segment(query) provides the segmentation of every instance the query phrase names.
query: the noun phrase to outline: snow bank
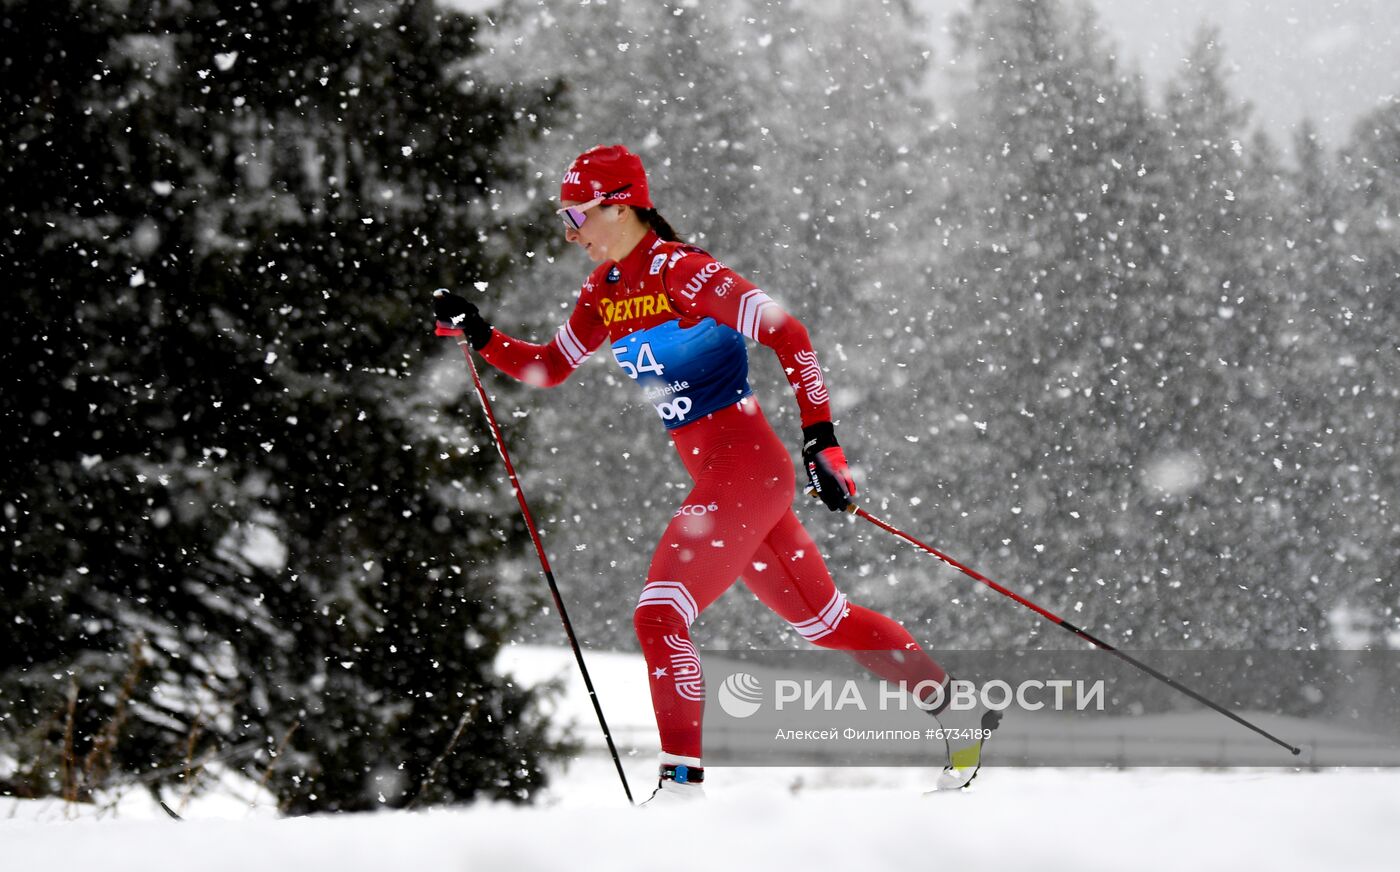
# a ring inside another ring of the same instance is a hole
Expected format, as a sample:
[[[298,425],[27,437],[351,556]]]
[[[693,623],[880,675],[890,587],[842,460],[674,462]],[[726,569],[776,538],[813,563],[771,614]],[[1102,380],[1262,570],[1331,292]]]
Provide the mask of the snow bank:
[[[1175,870],[1247,864],[1272,871],[1395,869],[1400,842],[1390,828],[1400,816],[1400,772],[1393,770],[1185,770],[991,769],[968,791],[927,795],[932,770],[903,768],[711,768],[707,803],[681,808],[635,809],[628,806],[611,760],[592,750],[566,767],[532,808],[486,805],[428,811],[268,819],[266,809],[216,796],[192,801],[186,822],[170,821],[143,793],[129,796],[101,819],[72,819],[63,804],[0,800],[0,855],[5,869],[183,872],[453,870],[705,870],[778,869],[909,870],[989,868],[1053,870]],[[641,662],[630,655],[594,654],[588,662],[616,731],[637,737],[621,743],[627,775],[639,800],[654,786],[654,737]],[[569,652],[512,647],[499,664],[524,683],[560,677],[571,690],[557,704],[560,714],[577,722],[581,738],[596,730],[587,700],[577,692]]]
[[[871,869],[993,868],[1051,870],[1181,870],[1248,863],[1268,870],[1393,869],[1397,844],[1390,827],[1400,814],[1400,778],[1391,772],[1211,773],[1153,770],[1131,772],[1007,770],[990,774],[976,789],[924,797],[906,774],[887,770],[804,772],[748,769],[718,772],[708,802],[698,807],[635,810],[626,806],[609,762],[592,758],[574,766],[555,803],[535,808],[480,806],[444,811],[331,816],[281,820],[216,821],[0,822],[5,869],[245,872],[252,870],[560,870],[584,870]]]

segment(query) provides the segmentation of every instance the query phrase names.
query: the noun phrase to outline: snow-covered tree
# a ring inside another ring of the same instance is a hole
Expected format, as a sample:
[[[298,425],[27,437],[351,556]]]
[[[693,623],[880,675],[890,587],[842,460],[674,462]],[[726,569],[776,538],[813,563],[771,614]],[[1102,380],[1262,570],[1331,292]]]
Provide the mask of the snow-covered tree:
[[[1137,487],[1131,469],[1136,434],[1131,419],[1138,385],[1122,370],[1132,349],[1122,330],[1145,294],[1151,270],[1152,197],[1145,175],[1154,161],[1156,133],[1139,76],[1120,70],[1090,10],[1065,3],[988,0],[971,4],[955,32],[963,78],[948,139],[954,173],[963,180],[940,219],[950,256],[941,273],[943,316],[962,347],[949,347],[945,362],[959,412],[945,442],[945,508],[952,534],[982,551],[990,566],[1023,589],[1040,591],[1049,606],[1078,617],[1081,610],[1119,632],[1130,630],[1123,608],[1097,603],[1105,586],[1151,579],[1150,558],[1125,551],[1133,525],[1126,511]],[[1005,622],[1007,638],[1024,639],[1028,622]]]
[[[1310,310],[1316,313],[1325,353],[1317,354],[1313,377],[1326,400],[1318,430],[1323,433],[1318,472],[1329,476],[1329,535],[1321,538],[1324,566],[1319,581],[1342,586],[1344,594],[1337,617],[1351,644],[1394,648],[1400,645],[1400,600],[1393,569],[1400,546],[1400,528],[1394,501],[1400,475],[1392,433],[1400,426],[1400,368],[1397,364],[1400,330],[1400,247],[1396,244],[1400,218],[1400,101],[1392,98],[1358,121],[1341,155],[1341,167],[1330,178],[1348,192],[1339,209],[1320,215],[1316,233],[1326,242],[1326,269],[1317,269]]]
[[[6,646],[0,668],[0,743],[21,769],[4,784],[9,792],[87,794],[112,770],[169,780],[209,758],[235,762],[272,787],[288,809],[353,808],[488,795],[521,799],[542,780],[538,755],[548,750],[530,694],[493,674],[494,653],[532,601],[496,582],[523,543],[518,530],[477,511],[494,457],[462,450],[439,407],[462,413],[451,391],[432,392],[417,367],[431,348],[429,292],[471,262],[483,281],[507,268],[490,234],[520,235],[518,219],[491,214],[520,178],[520,167],[501,151],[544,95],[476,87],[462,71],[476,48],[473,21],[426,3],[174,2],[4,4],[2,257],[6,333],[0,413],[10,454],[1,479]]]
[[[967,77],[950,138],[954,165],[975,183],[959,188],[943,220],[953,262],[945,310],[973,363],[952,369],[968,427],[949,460],[951,505],[970,514],[958,533],[969,541],[1004,545],[994,560],[1065,614],[1085,613],[1128,644],[1192,647],[1308,644],[1325,631],[1324,599],[1308,591],[1318,555],[1303,546],[1318,530],[1307,496],[1314,475],[1288,453],[1313,438],[1311,428],[1291,428],[1282,337],[1296,309],[1288,290],[1283,220],[1291,208],[1278,156],[1267,139],[1248,133],[1248,108],[1231,95],[1224,52],[1214,32],[1204,29],[1167,90],[1162,111],[1153,111],[1137,76],[1120,70],[1090,8],[1056,0],[983,0],[971,4],[956,34]]]

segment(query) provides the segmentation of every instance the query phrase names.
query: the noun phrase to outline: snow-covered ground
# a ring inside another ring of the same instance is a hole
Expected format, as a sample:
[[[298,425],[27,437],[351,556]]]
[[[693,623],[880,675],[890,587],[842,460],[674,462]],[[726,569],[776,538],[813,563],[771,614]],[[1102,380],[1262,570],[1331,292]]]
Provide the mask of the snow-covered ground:
[[[1400,770],[997,769],[985,771],[971,790],[925,796],[932,770],[901,768],[837,768],[717,767],[709,771],[708,802],[692,806],[637,810],[628,806],[610,759],[592,750],[566,767],[533,808],[487,805],[429,811],[276,819],[223,795],[194,800],[183,823],[171,821],[143,795],[131,795],[100,819],[54,803],[0,800],[0,870],[299,870],[622,870],[823,868],[921,870],[942,868],[1171,870],[1223,868],[1244,863],[1267,871],[1394,869],[1400,862],[1400,839],[1391,828],[1400,817]],[[655,757],[635,719],[649,717],[644,697],[621,683],[640,666],[625,655],[593,655],[589,662],[609,714],[619,728],[632,790],[647,795]],[[502,665],[530,682],[568,669],[569,654],[520,648],[503,655]],[[577,718],[581,738],[592,725],[592,710],[572,692],[560,704],[560,713]]]

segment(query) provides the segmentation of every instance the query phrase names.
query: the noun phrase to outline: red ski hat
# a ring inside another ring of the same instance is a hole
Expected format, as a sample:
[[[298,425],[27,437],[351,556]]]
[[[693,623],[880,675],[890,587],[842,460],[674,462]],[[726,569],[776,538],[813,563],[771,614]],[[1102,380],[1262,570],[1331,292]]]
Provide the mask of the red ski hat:
[[[605,203],[627,204],[639,208],[653,208],[645,172],[640,158],[621,145],[595,147],[578,156],[568,167],[561,184],[560,199],[564,201],[587,202],[603,196]]]

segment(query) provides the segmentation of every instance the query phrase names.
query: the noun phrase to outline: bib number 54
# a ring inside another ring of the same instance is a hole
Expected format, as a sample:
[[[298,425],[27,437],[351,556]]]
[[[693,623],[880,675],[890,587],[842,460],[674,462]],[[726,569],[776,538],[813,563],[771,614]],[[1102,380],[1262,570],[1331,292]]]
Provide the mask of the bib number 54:
[[[657,361],[649,343],[643,343],[638,349],[635,363],[624,357],[628,350],[627,345],[613,346],[614,355],[619,365],[630,378],[636,380],[643,374],[651,373],[659,377],[664,377],[664,367]]]

